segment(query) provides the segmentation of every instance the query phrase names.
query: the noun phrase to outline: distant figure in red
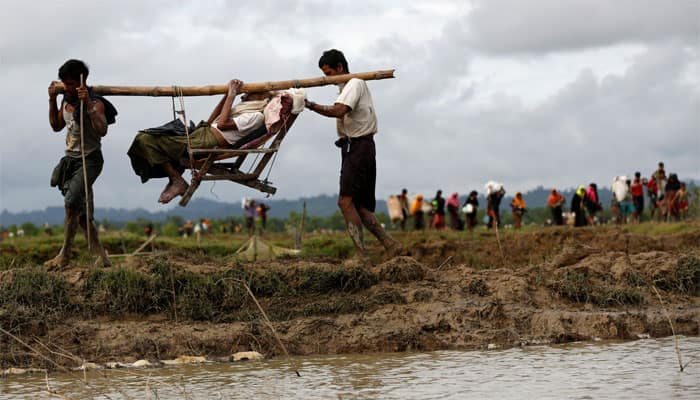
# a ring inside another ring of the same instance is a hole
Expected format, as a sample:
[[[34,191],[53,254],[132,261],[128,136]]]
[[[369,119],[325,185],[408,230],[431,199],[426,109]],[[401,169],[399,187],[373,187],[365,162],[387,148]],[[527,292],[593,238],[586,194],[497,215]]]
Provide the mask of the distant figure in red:
[[[595,216],[597,212],[602,210],[602,206],[600,202],[597,190],[597,185],[594,183],[590,183],[585,193],[584,202],[585,208],[587,212],[587,217],[588,225],[595,225],[596,221]]]
[[[681,185],[676,173],[671,173],[665,186],[666,213],[666,217],[669,222],[672,219],[677,221],[680,219],[680,215],[678,207],[676,193],[681,189]]]
[[[640,172],[635,172],[635,176],[633,180],[630,185],[630,192],[631,192],[634,209],[632,216],[632,220],[636,222],[641,222],[642,220],[644,205],[644,185],[642,181]]]
[[[447,202],[446,201],[447,211],[450,217],[450,225],[451,229],[456,230],[463,230],[464,226],[463,222],[459,215],[459,207],[460,205],[457,192],[453,192]]]

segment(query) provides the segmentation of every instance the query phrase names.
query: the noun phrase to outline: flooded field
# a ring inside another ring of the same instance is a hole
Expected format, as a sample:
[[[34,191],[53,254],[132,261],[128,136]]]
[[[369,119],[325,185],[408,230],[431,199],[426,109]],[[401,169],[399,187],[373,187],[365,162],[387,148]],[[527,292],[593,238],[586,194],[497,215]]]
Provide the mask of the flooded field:
[[[485,351],[441,351],[421,353],[385,353],[296,357],[292,360],[299,368],[302,377],[297,377],[288,361],[281,359],[236,363],[217,363],[136,370],[109,370],[87,373],[87,385],[82,373],[53,373],[48,376],[48,384],[58,397],[48,395],[46,376],[40,375],[0,378],[0,399],[85,398],[234,399],[322,398],[335,399],[482,399],[487,398],[510,399],[534,398],[541,399],[635,399],[700,398],[700,337],[682,337],[680,341],[684,362],[691,361],[684,372],[680,372],[672,338],[620,342],[576,343]]]

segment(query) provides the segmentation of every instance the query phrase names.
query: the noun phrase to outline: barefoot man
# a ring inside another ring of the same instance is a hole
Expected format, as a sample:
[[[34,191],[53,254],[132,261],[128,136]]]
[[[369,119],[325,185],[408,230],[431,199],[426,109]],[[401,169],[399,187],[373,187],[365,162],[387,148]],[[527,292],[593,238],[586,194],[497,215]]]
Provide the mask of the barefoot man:
[[[44,264],[48,268],[61,268],[67,266],[70,258],[71,246],[80,224],[90,241],[89,246],[98,257],[97,264],[106,267],[111,265],[106,253],[100,242],[92,213],[94,209],[92,186],[101,172],[104,162],[101,150],[101,138],[106,135],[109,123],[113,122],[116,111],[112,105],[102,98],[91,94],[85,84],[81,84],[81,76],[84,82],[90,73],[87,65],[83,61],[71,59],[65,62],[58,71],[58,75],[64,87],[64,94],[59,107],[57,104],[58,82],[52,82],[48,89],[49,99],[49,123],[56,133],[66,128],[66,146],[65,155],[54,169],[51,179],[51,185],[58,187],[64,197],[65,212],[64,227],[64,243],[58,255]],[[87,218],[82,152],[84,150],[90,212],[90,221]],[[81,129],[80,102],[84,103],[83,118],[83,132],[84,142],[81,147]]]
[[[354,78],[340,85],[340,93],[334,105],[320,105],[310,101],[305,102],[307,108],[326,117],[335,118],[337,122],[337,133],[340,138],[336,142],[336,146],[340,147],[342,161],[338,204],[346,222],[348,231],[357,251],[356,257],[365,262],[367,257],[363,236],[363,225],[377,238],[386,249],[393,253],[402,252],[402,246],[387,234],[374,215],[376,201],[375,196],[376,171],[375,148],[373,137],[377,131],[377,119],[371,95],[365,81]],[[326,76],[340,75],[349,73],[347,61],[341,51],[333,49],[323,53],[318,65]]]
[[[217,146],[234,148],[239,146],[240,140],[244,140],[252,135],[260,136],[266,132],[263,110],[275,93],[270,92],[252,93],[244,94],[237,105],[233,106],[234,101],[244,83],[236,78],[229,82],[228,91],[213,110],[207,122],[190,133],[191,148],[206,149],[213,148]],[[171,136],[140,132],[135,138],[127,153],[134,171],[145,184],[149,179],[167,177],[168,181],[158,200],[161,203],[166,204],[176,197],[184,194],[188,188],[188,184],[181,175],[184,169],[179,160],[188,157],[188,140],[186,136]]]

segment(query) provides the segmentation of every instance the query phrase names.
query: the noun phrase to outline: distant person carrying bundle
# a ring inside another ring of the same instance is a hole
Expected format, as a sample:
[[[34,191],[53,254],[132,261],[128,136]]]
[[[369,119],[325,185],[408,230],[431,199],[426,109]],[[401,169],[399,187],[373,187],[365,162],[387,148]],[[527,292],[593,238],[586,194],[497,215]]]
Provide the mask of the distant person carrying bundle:
[[[320,105],[310,101],[306,101],[307,108],[326,117],[335,118],[337,122],[337,133],[340,138],[336,142],[336,146],[340,148],[342,161],[338,204],[346,222],[348,231],[360,258],[366,259],[366,250],[363,238],[363,225],[374,235],[387,250],[402,251],[400,244],[386,233],[374,214],[375,208],[376,162],[374,136],[377,132],[377,118],[370,91],[364,80],[354,78],[340,85],[340,94],[333,105]],[[343,53],[335,48],[323,53],[317,65],[327,77],[349,73],[348,63]]]
[[[193,149],[210,149],[218,146],[227,147],[236,147],[240,140],[251,134],[264,134],[266,129],[263,111],[274,92],[248,93],[242,96],[240,102],[233,107],[234,100],[243,84],[239,79],[229,81],[228,92],[215,107],[206,123],[203,123],[188,136]],[[185,193],[189,185],[181,176],[185,169],[180,164],[180,160],[188,157],[188,138],[184,136],[167,135],[141,132],[135,138],[127,153],[131,160],[132,167],[143,183],[152,178],[168,178],[168,182],[160,196],[158,201],[164,204]]]
[[[84,229],[89,240],[88,246],[98,257],[97,263],[105,268],[111,265],[106,253],[100,242],[92,213],[94,207],[92,186],[102,171],[104,162],[101,150],[101,138],[107,134],[108,125],[115,122],[116,109],[105,99],[92,93],[85,83],[89,73],[87,65],[82,61],[73,59],[65,62],[57,72],[65,91],[59,107],[56,102],[59,82],[52,82],[48,89],[49,101],[49,122],[54,132],[59,132],[66,127],[66,146],[65,155],[54,169],[51,179],[51,186],[56,186],[64,196],[65,209],[64,232],[64,243],[58,255],[44,264],[49,268],[60,268],[68,265],[73,241],[79,225]],[[86,195],[89,200],[86,208]]]
[[[502,184],[490,180],[485,186],[487,201],[488,228],[495,228],[500,227],[501,223],[500,214],[500,204],[506,192]]]
[[[471,232],[477,224],[477,213],[479,204],[478,199],[478,195],[477,191],[473,190],[465,201],[463,205],[463,210],[466,216],[466,225]]]

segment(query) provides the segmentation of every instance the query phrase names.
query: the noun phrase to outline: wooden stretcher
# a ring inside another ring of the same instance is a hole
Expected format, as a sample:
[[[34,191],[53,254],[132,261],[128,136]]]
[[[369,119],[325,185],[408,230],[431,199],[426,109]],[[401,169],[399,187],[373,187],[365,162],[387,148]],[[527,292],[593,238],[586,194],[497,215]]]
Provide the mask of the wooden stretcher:
[[[269,131],[262,136],[236,149],[228,148],[198,149],[191,149],[190,152],[194,159],[194,165],[190,165],[189,159],[182,160],[181,165],[187,169],[193,169],[193,176],[188,189],[182,196],[179,205],[186,206],[202,181],[216,181],[223,180],[235,182],[258,190],[264,193],[275,194],[277,189],[268,181],[267,177],[261,178],[262,174],[279,149],[282,142],[296,119],[297,115],[289,113],[281,117],[281,122],[274,131]],[[249,171],[245,172],[241,170],[244,162],[249,155],[256,155],[260,159],[255,161]]]

